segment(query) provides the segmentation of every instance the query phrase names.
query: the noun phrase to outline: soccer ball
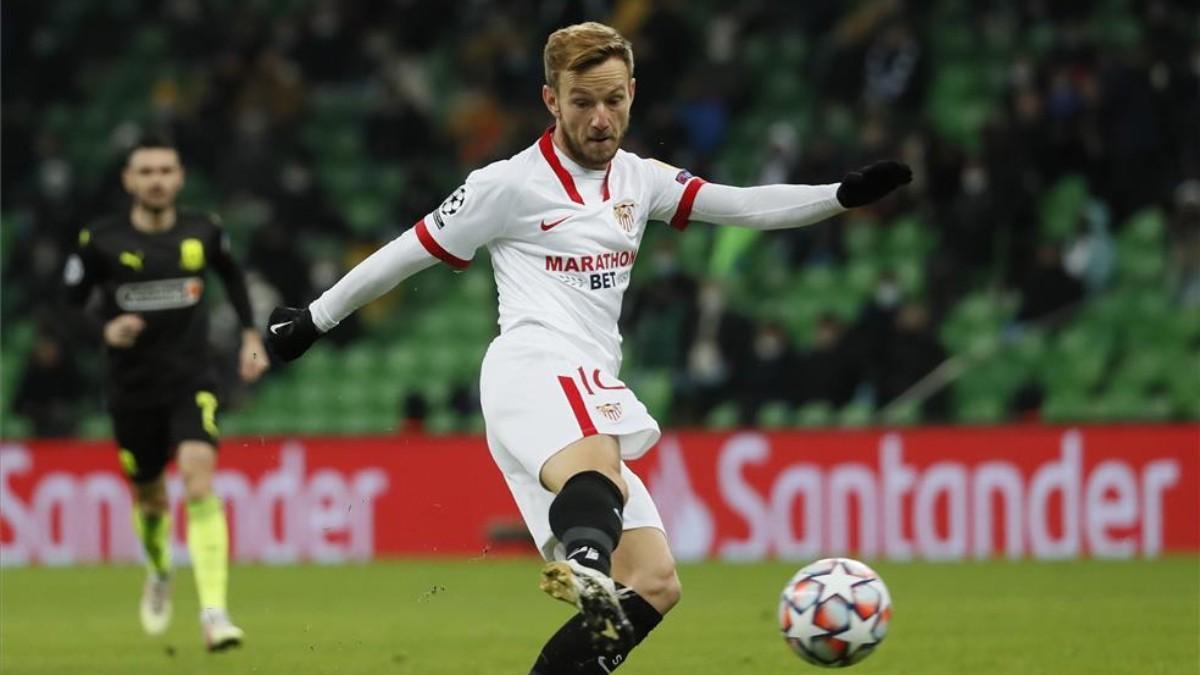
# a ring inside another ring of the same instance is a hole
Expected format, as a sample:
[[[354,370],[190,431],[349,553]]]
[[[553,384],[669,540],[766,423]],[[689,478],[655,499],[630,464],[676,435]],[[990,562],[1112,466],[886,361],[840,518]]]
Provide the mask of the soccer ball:
[[[779,620],[784,639],[795,652],[810,663],[828,667],[843,667],[857,663],[871,654],[886,636],[892,612],[890,594],[878,574],[861,562],[846,558],[830,558],[816,561],[799,570],[783,589],[779,603]]]

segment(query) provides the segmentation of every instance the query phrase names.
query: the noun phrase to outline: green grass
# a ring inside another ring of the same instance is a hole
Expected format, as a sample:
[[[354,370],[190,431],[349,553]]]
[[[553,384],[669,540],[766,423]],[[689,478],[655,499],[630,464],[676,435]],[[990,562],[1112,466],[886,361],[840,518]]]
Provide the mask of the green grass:
[[[542,641],[570,614],[567,608],[542,597],[536,589],[536,560],[443,562],[421,561],[338,567],[238,567],[232,571],[232,609],[249,638],[243,650],[210,656],[201,649],[191,577],[185,569],[177,578],[175,620],[166,637],[151,640],[139,632],[136,608],[142,572],[132,567],[0,570],[0,671],[6,675],[33,673],[289,673],[421,674],[526,673]],[[1200,667],[1200,562],[1195,558],[1118,562],[931,564],[876,564],[893,594],[895,613],[888,641],[855,671],[859,673],[1196,673]],[[713,674],[819,672],[792,655],[775,629],[775,598],[797,564],[722,565],[712,563],[683,567],[684,602],[619,671],[626,675],[658,673]]]

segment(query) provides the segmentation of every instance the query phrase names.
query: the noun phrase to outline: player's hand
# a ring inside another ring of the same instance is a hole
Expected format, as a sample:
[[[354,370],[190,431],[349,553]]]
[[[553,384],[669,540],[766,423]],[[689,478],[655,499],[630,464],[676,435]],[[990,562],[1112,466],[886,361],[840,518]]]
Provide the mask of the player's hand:
[[[103,331],[104,340],[108,346],[119,349],[126,349],[132,346],[145,327],[145,321],[138,314],[120,314],[105,324]]]
[[[305,353],[321,334],[315,326],[308,308],[277,307],[271,312],[268,322],[266,336],[267,346],[273,357],[284,362],[292,361]]]
[[[892,160],[885,160],[876,162],[848,173],[844,178],[837,191],[837,198],[843,207],[848,208],[858,207],[876,202],[900,186],[909,184],[912,180],[912,170],[908,165]]]
[[[242,380],[247,383],[252,383],[258,380],[269,367],[270,363],[264,344],[256,329],[250,328],[242,331],[242,340],[239,357],[239,374]]]

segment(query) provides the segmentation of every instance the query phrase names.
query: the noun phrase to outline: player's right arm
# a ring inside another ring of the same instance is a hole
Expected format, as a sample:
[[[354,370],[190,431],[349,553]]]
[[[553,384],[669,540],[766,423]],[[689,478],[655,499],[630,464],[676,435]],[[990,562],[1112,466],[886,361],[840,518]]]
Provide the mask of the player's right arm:
[[[340,280],[306,308],[277,307],[271,313],[266,332],[268,346],[278,360],[289,361],[299,358],[317,339],[359,308],[388,292],[401,282],[440,261],[456,269],[466,269],[476,250],[502,234],[507,223],[509,191],[505,189],[505,176],[502,162],[472,173],[464,184],[413,227],[375,252],[352,269]]]
[[[89,302],[97,285],[102,281],[103,265],[92,243],[92,233],[89,228],[80,229],[77,246],[68,257],[64,266],[63,277],[67,306],[77,319],[81,330],[94,341],[102,340],[110,347],[122,349],[132,346],[145,326],[144,320],[137,314],[124,313],[104,322]]]

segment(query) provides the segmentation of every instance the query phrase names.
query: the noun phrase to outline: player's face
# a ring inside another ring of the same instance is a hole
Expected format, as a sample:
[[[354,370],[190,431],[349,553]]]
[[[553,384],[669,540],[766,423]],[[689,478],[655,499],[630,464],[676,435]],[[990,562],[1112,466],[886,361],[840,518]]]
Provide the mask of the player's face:
[[[176,197],[184,183],[184,174],[178,154],[175,150],[167,148],[143,148],[132,153],[123,174],[123,180],[126,191],[132,195],[137,205],[155,211],[163,210],[172,207]]]
[[[614,57],[581,72],[563,72],[556,90],[545,87],[543,93],[545,103],[556,119],[567,154],[580,165],[592,169],[604,169],[615,155],[628,128],[630,110],[634,95],[635,84],[626,65],[620,58]]]

